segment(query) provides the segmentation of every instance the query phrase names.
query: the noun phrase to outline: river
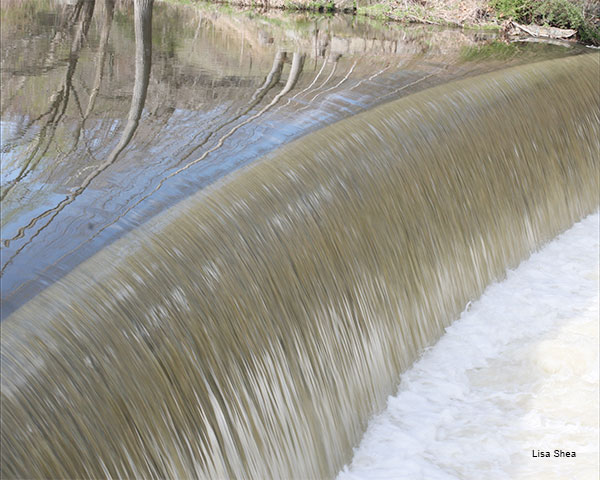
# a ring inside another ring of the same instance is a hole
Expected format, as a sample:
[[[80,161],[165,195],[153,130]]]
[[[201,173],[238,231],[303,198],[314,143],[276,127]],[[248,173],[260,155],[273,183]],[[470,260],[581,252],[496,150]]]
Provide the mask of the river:
[[[11,0],[3,3],[2,60],[2,316],[6,315],[100,249],[168,207],[231,172],[299,136],[376,105],[450,80],[521,63],[579,53],[581,49],[526,43],[507,45],[497,42],[495,33],[390,25],[346,15],[329,16],[231,9],[225,6],[156,4],[138,44],[147,43],[137,71],[133,5],[129,2],[84,2],[82,9],[77,2]]]
[[[505,43],[496,33],[380,23],[347,15],[289,14],[206,4],[185,5],[141,0],[17,0],[2,2],[2,478],[333,478],[349,462],[372,417],[383,411],[401,376],[440,338],[465,309],[543,245],[598,209],[599,107],[597,76],[600,57],[573,44]],[[485,383],[499,371],[472,373],[473,381]],[[563,448],[539,444],[539,450]],[[454,429],[466,424],[457,416]],[[350,468],[361,468],[360,456]]]

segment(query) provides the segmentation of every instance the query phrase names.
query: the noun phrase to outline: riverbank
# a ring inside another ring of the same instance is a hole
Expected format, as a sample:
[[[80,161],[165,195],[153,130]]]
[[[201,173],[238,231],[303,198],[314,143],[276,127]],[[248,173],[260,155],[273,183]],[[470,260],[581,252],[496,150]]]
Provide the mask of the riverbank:
[[[507,34],[516,32],[521,35],[555,38],[556,30],[550,30],[544,27],[557,28],[566,31],[565,37],[590,45],[600,46],[600,3],[593,0],[381,0],[377,1],[369,0],[227,0],[216,2],[235,6],[265,9],[305,10],[325,13],[344,12],[390,21],[406,23],[418,23],[467,28],[504,30]],[[539,29],[534,33],[519,29],[512,30],[515,25],[511,22],[542,27],[541,35]],[[165,0],[180,3],[193,3],[195,0]]]

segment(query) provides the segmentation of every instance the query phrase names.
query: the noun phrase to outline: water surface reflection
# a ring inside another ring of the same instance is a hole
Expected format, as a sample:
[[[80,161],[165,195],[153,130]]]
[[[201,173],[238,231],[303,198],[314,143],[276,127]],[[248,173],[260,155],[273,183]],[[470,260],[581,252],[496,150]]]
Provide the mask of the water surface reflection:
[[[2,289],[4,316],[102,247],[174,203],[288,141],[317,128],[381,103],[448,80],[534,59],[571,53],[563,47],[541,45],[495,50],[489,48],[492,34],[414,27],[387,26],[349,16],[326,17],[226,10],[212,5],[176,6],[144,0],[133,2],[110,0],[9,0],[2,3]]]

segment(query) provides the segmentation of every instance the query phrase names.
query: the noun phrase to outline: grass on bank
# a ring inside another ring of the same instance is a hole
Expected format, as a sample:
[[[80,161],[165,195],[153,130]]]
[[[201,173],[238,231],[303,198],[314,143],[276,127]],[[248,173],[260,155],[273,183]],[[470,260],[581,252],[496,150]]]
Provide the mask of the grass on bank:
[[[600,45],[600,0],[468,0],[464,1],[440,0],[353,0],[354,11],[359,15],[381,20],[395,20],[408,23],[417,22],[480,28],[498,26],[503,20],[510,19],[520,23],[574,29],[580,41],[587,44]],[[332,12],[340,10],[336,5],[336,0],[285,0],[284,9],[292,11]],[[229,3],[233,5],[260,6],[264,4],[266,0],[219,0],[211,2],[208,3],[217,4],[222,8]],[[175,3],[195,3],[195,0],[165,0]],[[471,10],[471,14],[465,12]]]
[[[580,41],[587,44],[600,45],[600,1],[596,0],[490,0],[482,2],[473,2],[472,9],[478,8],[477,18],[464,19],[459,12],[459,8],[463,8],[470,2],[451,2],[447,0],[385,0],[369,3],[371,0],[361,0],[366,4],[361,7],[361,1],[357,0],[357,14],[378,18],[391,18],[402,21],[421,21],[428,23],[481,27],[488,25],[492,22],[498,24],[507,18],[520,23],[571,29],[576,30]]]

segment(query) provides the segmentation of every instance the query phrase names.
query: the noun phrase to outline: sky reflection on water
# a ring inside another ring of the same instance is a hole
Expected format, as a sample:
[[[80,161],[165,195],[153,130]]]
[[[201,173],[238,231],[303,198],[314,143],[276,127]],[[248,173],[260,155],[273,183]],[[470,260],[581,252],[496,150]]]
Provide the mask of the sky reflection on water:
[[[2,295],[3,317],[104,246],[161,211],[243,165],[308,132],[378,104],[446,81],[526,61],[572,53],[565,48],[542,45],[517,46],[494,55],[494,34],[415,27],[388,26],[347,16],[260,14],[252,10],[225,12],[214,6],[174,6],[159,2],[135,24],[132,4],[110,0],[60,2],[51,0],[9,1],[2,3],[3,26],[2,31]],[[491,55],[472,55],[491,49]]]

